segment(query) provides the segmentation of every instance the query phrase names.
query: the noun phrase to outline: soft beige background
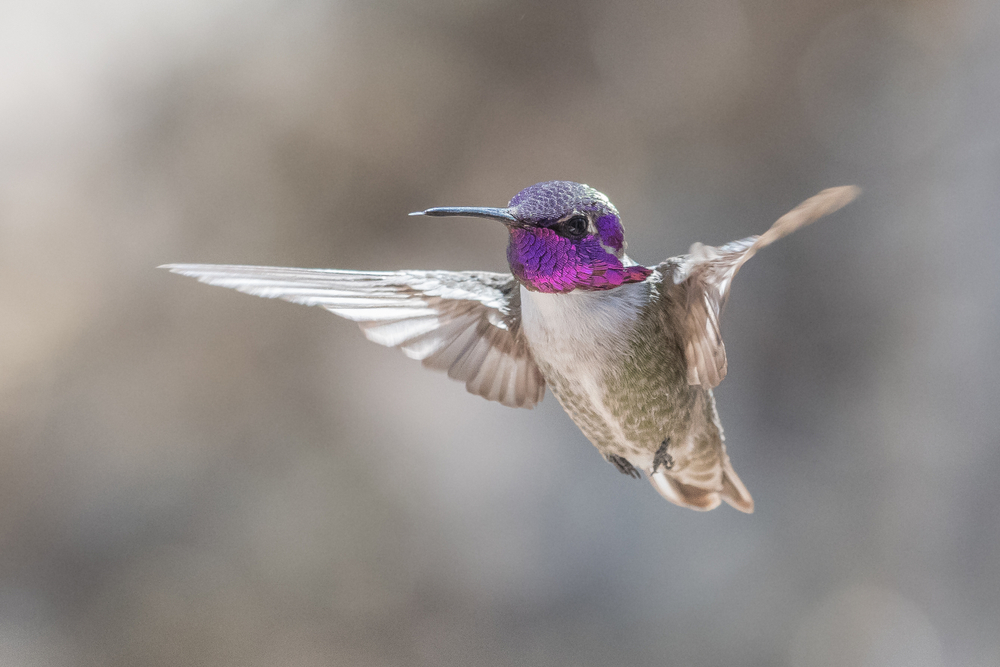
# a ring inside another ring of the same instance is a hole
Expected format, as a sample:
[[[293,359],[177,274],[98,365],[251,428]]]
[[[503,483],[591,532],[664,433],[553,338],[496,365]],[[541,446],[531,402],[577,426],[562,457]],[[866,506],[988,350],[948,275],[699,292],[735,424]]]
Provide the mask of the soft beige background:
[[[421,2],[7,0],[0,5],[0,663],[6,666],[657,665],[984,667],[1000,664],[1000,435],[998,335],[1000,331],[1000,5],[991,0],[566,2],[432,0]],[[866,192],[855,205],[759,254],[740,275],[724,324],[732,370],[717,393],[734,463],[756,500],[757,514],[682,511],[604,463],[550,396],[535,411],[514,411],[466,394],[461,386],[363,338],[353,325],[321,311],[248,297],[154,270],[164,262],[227,262],[350,268],[505,269],[503,228],[482,221],[407,219],[406,212],[434,205],[503,205],[519,188],[553,178],[580,180],[607,192],[623,214],[633,257],[650,264],[700,241],[716,244],[763,230],[780,214],[823,187],[857,182]]]

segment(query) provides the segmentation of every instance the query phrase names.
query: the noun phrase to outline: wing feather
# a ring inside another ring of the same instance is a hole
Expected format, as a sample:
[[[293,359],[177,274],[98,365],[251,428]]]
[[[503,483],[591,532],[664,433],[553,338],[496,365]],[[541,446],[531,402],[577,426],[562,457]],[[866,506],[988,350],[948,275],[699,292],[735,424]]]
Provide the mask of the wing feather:
[[[520,330],[520,289],[512,275],[484,272],[420,271],[370,272],[227,265],[170,264],[160,267],[204,282],[267,298],[277,298],[299,304],[322,307],[342,317],[357,322],[368,339],[385,346],[400,348],[409,357],[423,361],[424,366],[445,371],[451,377],[465,382],[470,392],[512,407],[533,407],[544,395],[545,382],[532,357],[528,344]]]
[[[761,236],[753,236],[718,247],[694,244],[687,255],[669,259],[654,268],[660,275],[664,289],[675,292],[673,299],[664,299],[665,304],[681,304],[684,310],[680,318],[688,375],[688,383],[712,388],[718,385],[727,373],[727,359],[720,328],[720,318],[734,278],[741,267],[759,250],[826,215],[834,212],[854,200],[861,191],[855,186],[843,186],[825,190],[806,200],[780,218]]]

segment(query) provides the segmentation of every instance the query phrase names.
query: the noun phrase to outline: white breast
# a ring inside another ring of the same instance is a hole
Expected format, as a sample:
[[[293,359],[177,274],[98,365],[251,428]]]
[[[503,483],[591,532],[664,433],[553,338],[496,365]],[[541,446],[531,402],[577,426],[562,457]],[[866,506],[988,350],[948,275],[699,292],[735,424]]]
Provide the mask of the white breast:
[[[601,416],[620,444],[628,448],[630,444],[620,426],[605,406],[602,378],[609,367],[620,363],[627,350],[628,341],[639,314],[649,298],[649,284],[635,283],[606,291],[590,291],[576,290],[567,294],[548,294],[529,291],[521,286],[522,329],[531,347],[533,355],[546,376],[557,375],[572,385],[578,395],[586,396],[593,411]],[[559,399],[557,384],[550,381],[550,387]]]
[[[612,290],[602,291],[575,290],[566,294],[551,294],[529,291],[521,286],[522,328],[534,352],[544,358],[550,353],[566,347],[579,350],[579,354],[605,356],[610,347],[620,353],[624,348],[628,334],[649,297],[649,286],[645,283],[632,283]]]

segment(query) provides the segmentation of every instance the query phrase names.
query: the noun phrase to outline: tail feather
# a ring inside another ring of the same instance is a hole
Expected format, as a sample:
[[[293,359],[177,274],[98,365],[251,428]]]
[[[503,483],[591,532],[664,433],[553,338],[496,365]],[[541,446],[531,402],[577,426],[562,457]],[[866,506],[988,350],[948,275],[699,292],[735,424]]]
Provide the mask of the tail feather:
[[[745,486],[732,468],[727,456],[724,462],[722,482],[723,487],[720,493],[722,499],[732,507],[742,512],[750,514],[754,512],[754,503],[752,498]]]
[[[677,505],[700,511],[707,511],[716,508],[723,501],[739,511],[750,514],[754,512],[754,503],[750,494],[734,470],[727,455],[723,449],[721,463],[721,473],[714,484],[707,486],[681,482],[668,471],[660,470],[653,472],[648,471],[651,484],[663,498]]]
[[[714,509],[721,503],[720,492],[681,483],[664,472],[658,471],[649,476],[651,483],[663,498],[677,505],[700,511],[708,511]]]

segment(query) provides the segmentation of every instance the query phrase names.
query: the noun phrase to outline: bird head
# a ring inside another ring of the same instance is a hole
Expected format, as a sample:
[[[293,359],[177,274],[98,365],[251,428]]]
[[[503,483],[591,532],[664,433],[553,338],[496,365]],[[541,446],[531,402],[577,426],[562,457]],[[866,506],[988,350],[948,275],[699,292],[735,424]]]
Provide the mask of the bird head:
[[[499,221],[507,226],[509,234],[507,257],[513,275],[529,290],[550,293],[564,293],[576,290],[608,290],[625,284],[644,281],[652,271],[648,268],[631,264],[625,254],[624,232],[618,212],[605,195],[586,185],[568,181],[548,181],[528,187],[513,197],[506,208],[460,207],[433,208],[411,215],[483,217]]]

